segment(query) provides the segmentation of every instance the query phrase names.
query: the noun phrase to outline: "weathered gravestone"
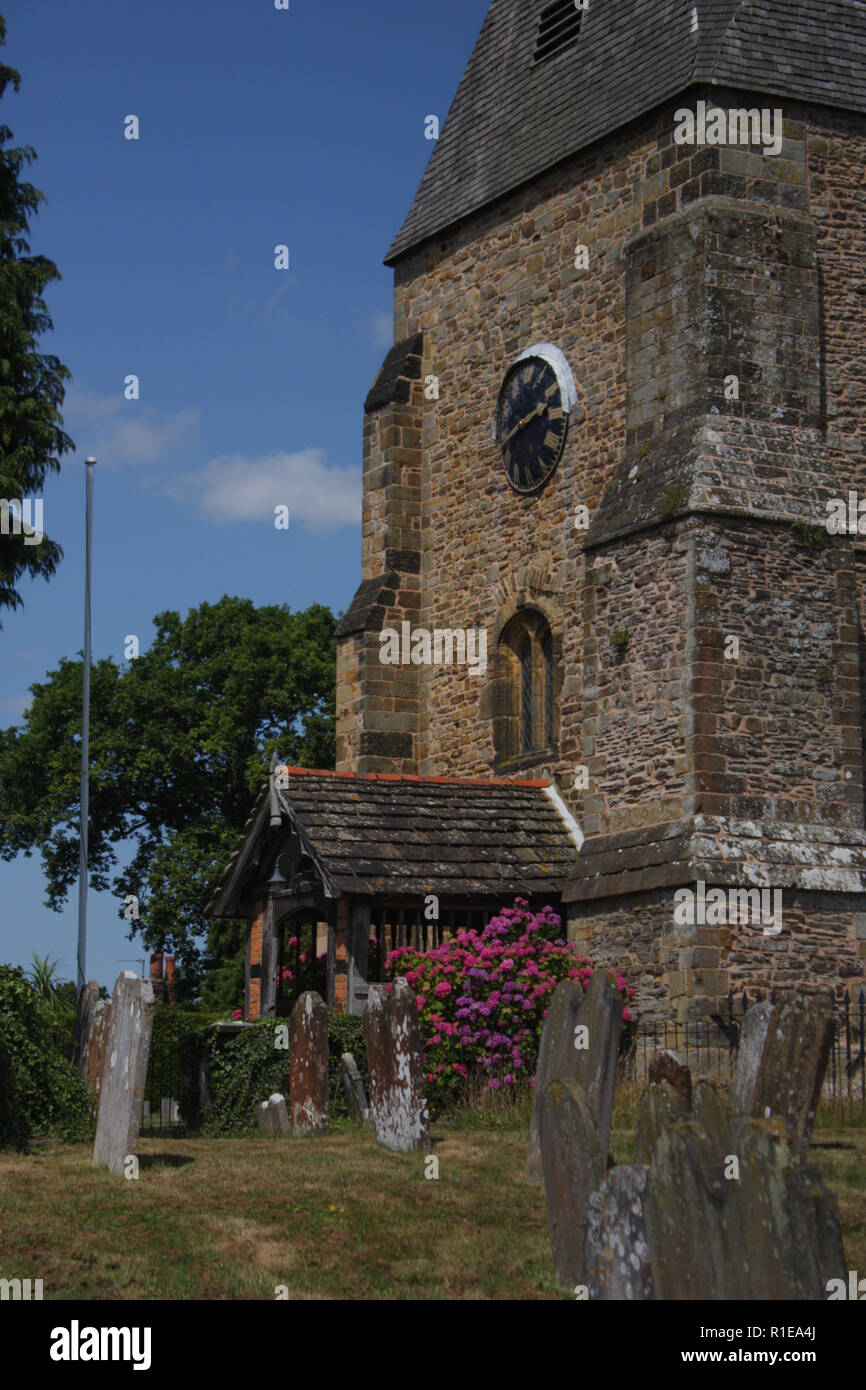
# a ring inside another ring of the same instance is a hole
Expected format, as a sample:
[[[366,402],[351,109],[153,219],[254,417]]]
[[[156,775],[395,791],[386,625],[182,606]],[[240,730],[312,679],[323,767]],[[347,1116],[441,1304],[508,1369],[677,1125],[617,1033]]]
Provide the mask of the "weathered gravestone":
[[[84,1079],[87,1086],[99,1097],[101,1090],[105,1061],[107,1040],[111,1015],[111,1000],[97,1000],[91,1014],[84,1063]]]
[[[110,1020],[105,1048],[105,1060],[93,1157],[93,1163],[103,1164],[115,1175],[123,1175],[125,1160],[136,1151],[144,1088],[146,1080],[154,1007],[154,993],[149,982],[140,980],[131,972],[124,972],[118,977],[113,994]]]
[[[541,1185],[544,1180],[539,1139],[540,1108],[547,1085],[552,1080],[573,1079],[582,1087],[596,1128],[598,1143],[607,1158],[622,1018],[622,1000],[616,988],[615,976],[605,971],[596,969],[585,992],[570,981],[563,981],[557,986],[545,1019],[540,1043],[527,1158],[526,1181],[533,1185]]]
[[[740,1116],[720,1083],[710,1078],[703,1078],[696,1084],[692,1100],[691,1118],[702,1127],[718,1155],[724,1155],[727,1138],[733,1124]]]
[[[99,982],[94,980],[82,986],[77,999],[72,1062],[81,1075],[85,1074],[89,1039],[94,1009],[99,1000]]]
[[[350,1117],[368,1126],[370,1122],[369,1108],[361,1077],[355,1059],[351,1053],[346,1053],[341,1056],[340,1067],[340,1075],[343,1091]]]
[[[650,1083],[667,1082],[681,1097],[687,1109],[691,1106],[692,1092],[692,1082],[690,1070],[673,1051],[665,1049],[656,1052],[649,1064],[648,1077]]]
[[[754,1090],[773,1006],[768,1000],[750,1006],[746,1011],[741,1024],[734,1089],[737,1105],[743,1114],[751,1113]]]
[[[539,1118],[539,1138],[555,1278],[560,1285],[570,1288],[585,1283],[584,1249],[589,1198],[601,1183],[606,1167],[607,1150],[600,1145],[597,1127],[583,1087],[571,1079],[549,1081],[542,1094]]]
[[[317,992],[307,991],[300,996],[293,1009],[290,1020],[289,1050],[291,1119],[292,1134],[296,1136],[328,1132],[328,1058],[327,1007]]]
[[[376,1141],[385,1148],[404,1153],[429,1148],[429,1119],[424,1082],[422,1046],[416,998],[407,981],[399,976],[390,988],[383,985],[371,985],[364,1015],[364,1024],[370,1096],[370,1112]]]
[[[817,1171],[804,1165],[783,1121],[739,1117],[714,1141],[695,1119],[679,1120],[663,1128],[655,1144],[643,1202],[655,1297],[666,1300],[824,1300],[827,1280],[840,1275],[844,1262],[836,1197],[823,1185]]]
[[[261,1103],[258,1114],[258,1124],[262,1133],[271,1137],[283,1137],[289,1133],[289,1119],[285,1099],[280,1093],[274,1093],[265,1101]]]
[[[819,1100],[833,1038],[834,1018],[832,998],[826,994],[793,993],[774,1006],[770,1019],[752,1096],[750,1112],[755,1117],[781,1117],[789,1124],[797,1141],[808,1144]]]
[[[688,1110],[680,1094],[666,1080],[649,1085],[642,1093],[638,1101],[637,1114],[636,1151],[639,1165],[647,1165],[651,1160],[657,1139],[665,1125],[679,1119],[688,1117]]]
[[[654,1298],[651,1264],[643,1211],[643,1201],[649,1169],[641,1165],[620,1165],[608,1172],[597,1191],[590,1196],[587,1213],[585,1247],[585,1274],[589,1299],[607,1301],[647,1301]]]

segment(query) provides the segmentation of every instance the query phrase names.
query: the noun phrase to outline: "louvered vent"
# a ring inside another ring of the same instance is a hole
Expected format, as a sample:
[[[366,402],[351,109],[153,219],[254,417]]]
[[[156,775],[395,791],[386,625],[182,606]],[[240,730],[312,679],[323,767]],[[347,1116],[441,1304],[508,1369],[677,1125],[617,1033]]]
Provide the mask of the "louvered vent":
[[[575,0],[558,0],[541,11],[535,50],[533,56],[533,63],[540,63],[555,56],[576,43],[579,35],[583,13],[583,9],[575,6]]]

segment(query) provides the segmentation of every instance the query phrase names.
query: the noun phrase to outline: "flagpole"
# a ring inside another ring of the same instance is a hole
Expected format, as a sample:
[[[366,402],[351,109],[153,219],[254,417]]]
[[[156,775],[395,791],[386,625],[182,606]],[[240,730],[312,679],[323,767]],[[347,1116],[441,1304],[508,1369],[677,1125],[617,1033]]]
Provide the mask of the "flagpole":
[[[90,684],[91,654],[91,584],[93,473],[96,460],[90,457],[85,460],[86,474],[85,604],[84,609],[84,648],[82,702],[82,747],[81,770],[79,882],[77,973],[77,988],[79,996],[86,983],[86,921],[88,877],[89,768]]]

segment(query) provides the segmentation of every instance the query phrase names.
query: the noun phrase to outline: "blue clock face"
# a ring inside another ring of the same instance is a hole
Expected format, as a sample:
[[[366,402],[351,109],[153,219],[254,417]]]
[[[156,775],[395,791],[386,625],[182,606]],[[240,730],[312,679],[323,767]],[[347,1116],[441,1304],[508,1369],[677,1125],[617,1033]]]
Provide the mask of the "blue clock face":
[[[507,479],[514,490],[522,494],[531,494],[542,488],[552,476],[563,453],[568,426],[568,416],[564,408],[560,383],[552,366],[541,357],[529,357],[518,361],[509,371],[501,388],[497,412],[497,436]]]

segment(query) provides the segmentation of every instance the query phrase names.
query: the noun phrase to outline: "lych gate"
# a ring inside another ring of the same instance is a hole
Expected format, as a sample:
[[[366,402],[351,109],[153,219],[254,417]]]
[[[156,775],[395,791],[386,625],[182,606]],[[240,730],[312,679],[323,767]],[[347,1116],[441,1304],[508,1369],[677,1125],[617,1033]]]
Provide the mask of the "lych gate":
[[[208,908],[208,916],[244,918],[248,921],[244,1016],[250,1020],[284,1012],[292,1000],[281,996],[282,969],[290,969],[297,992],[305,939],[313,958],[326,946],[326,1000],[336,1012],[363,1013],[370,980],[383,979],[386,953],[403,944],[429,950],[456,930],[483,926],[497,910],[522,895],[534,908],[550,903],[555,909],[580,845],[580,834],[554,788],[544,781],[465,780],[384,774],[356,775],[274,765]],[[291,952],[283,943],[295,936]]]

